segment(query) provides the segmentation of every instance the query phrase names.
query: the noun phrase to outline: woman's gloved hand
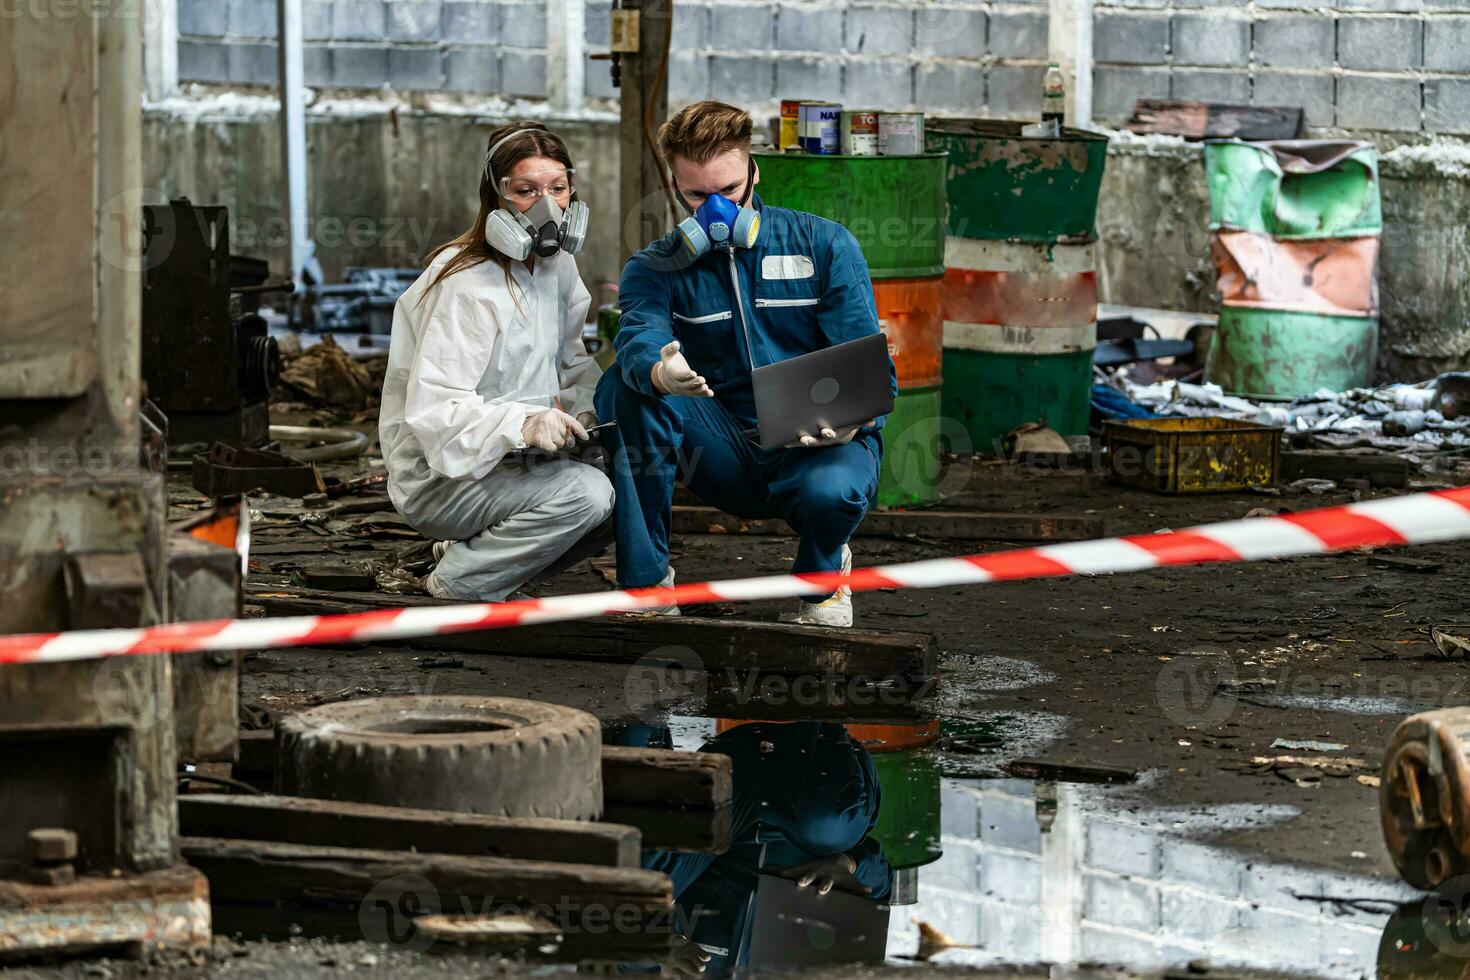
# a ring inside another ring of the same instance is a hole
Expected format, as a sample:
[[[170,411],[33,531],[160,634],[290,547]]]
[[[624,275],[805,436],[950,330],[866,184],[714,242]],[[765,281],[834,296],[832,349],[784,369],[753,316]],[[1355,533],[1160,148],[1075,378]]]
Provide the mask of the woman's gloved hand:
[[[654,387],[665,394],[712,398],[713,394],[705,379],[694,371],[680,351],[682,345],[677,341],[671,341],[660,350],[660,360],[652,369],[651,376]]]
[[[552,454],[568,443],[573,437],[584,440],[588,438],[587,430],[576,418],[556,408],[546,408],[529,413],[523,422],[522,439],[528,446],[532,446]]]

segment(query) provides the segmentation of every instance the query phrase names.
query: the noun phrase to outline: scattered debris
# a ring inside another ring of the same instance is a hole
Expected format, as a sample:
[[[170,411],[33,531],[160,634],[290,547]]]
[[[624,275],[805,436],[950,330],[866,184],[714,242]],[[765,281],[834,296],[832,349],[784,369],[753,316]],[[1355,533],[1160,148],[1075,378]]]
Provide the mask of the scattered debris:
[[[977,947],[962,943],[936,927],[915,917],[912,920],[918,928],[919,936],[919,946],[914,958],[920,961],[926,961],[938,954],[950,949],[971,949]]]
[[[1134,770],[1086,763],[1055,762],[1037,758],[1019,758],[1008,763],[1003,767],[1007,773],[1018,778],[1070,783],[1083,783],[1113,785],[1127,784],[1136,781],[1138,773]]]
[[[1439,653],[1445,658],[1458,658],[1470,656],[1470,625],[1445,625],[1431,628],[1431,638]]]
[[[280,376],[282,386],[309,403],[353,412],[363,410],[377,403],[378,388],[373,388],[370,374],[366,367],[356,361],[329,336],[324,336],[321,341],[298,354],[287,355]]]
[[[1297,740],[1278,738],[1270,745],[1273,749],[1277,748],[1323,752],[1340,751],[1347,748],[1347,744],[1325,742],[1310,740]]]

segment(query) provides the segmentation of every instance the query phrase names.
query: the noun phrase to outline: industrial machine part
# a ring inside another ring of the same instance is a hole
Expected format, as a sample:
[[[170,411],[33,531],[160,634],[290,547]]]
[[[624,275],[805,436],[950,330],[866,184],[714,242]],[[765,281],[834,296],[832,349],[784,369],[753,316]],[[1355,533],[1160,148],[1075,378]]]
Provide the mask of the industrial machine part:
[[[266,284],[261,262],[230,256],[228,211],[222,206],[194,206],[186,198],[143,208],[142,366],[149,397],[168,415],[170,444],[182,447],[219,440],[238,447],[256,447],[268,442],[268,401],[281,361],[275,340],[268,335],[266,322],[256,311],[262,291],[290,289],[290,283]]]
[[[156,625],[168,616],[162,421],[150,413],[140,422],[141,194],[141,34],[135,17],[9,17],[0,36],[0,60],[13,66],[0,125],[0,145],[48,147],[45,165],[0,153],[0,209],[7,215],[0,234],[0,420],[0,572],[0,633]],[[173,663],[166,656],[0,666],[0,959],[93,950],[198,949],[210,941],[210,909],[205,878],[178,858]],[[210,365],[228,357],[216,345],[200,357]],[[167,263],[162,242],[143,253]]]
[[[391,332],[393,310],[397,300],[424,271],[418,268],[374,267],[347,267],[343,272],[343,283],[308,284],[292,302],[291,327],[303,331],[368,333],[386,335]]]
[[[1456,707],[1418,714],[1404,720],[1394,732],[1385,751],[1380,783],[1380,813],[1386,848],[1403,878],[1417,888],[1431,889],[1452,878],[1470,873],[1470,755],[1470,707]]]
[[[322,706],[285,718],[277,727],[277,792],[287,795],[508,816],[595,820],[602,812],[601,726],[593,715],[567,707],[519,699],[462,696],[385,698]]]
[[[256,449],[238,449],[216,442],[207,454],[196,454],[193,459],[192,484],[199,492],[210,497],[238,496],[257,490],[288,496],[300,497],[325,491],[325,485],[316,467],[272,451]]]

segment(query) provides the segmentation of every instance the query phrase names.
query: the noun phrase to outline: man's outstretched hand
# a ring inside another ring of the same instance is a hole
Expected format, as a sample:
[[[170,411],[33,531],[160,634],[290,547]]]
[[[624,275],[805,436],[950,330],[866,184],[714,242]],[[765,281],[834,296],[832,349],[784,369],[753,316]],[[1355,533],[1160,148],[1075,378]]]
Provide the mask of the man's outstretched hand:
[[[861,424],[837,430],[825,427],[819,430],[819,434],[815,436],[807,434],[802,435],[797,442],[788,444],[788,448],[800,447],[805,448],[816,448],[840,445],[850,442],[861,429],[875,425],[876,419]]]
[[[712,397],[713,393],[705,378],[697,374],[680,351],[682,347],[678,341],[671,341],[661,349],[659,362],[652,367],[651,377],[654,387],[665,394],[699,397]]]

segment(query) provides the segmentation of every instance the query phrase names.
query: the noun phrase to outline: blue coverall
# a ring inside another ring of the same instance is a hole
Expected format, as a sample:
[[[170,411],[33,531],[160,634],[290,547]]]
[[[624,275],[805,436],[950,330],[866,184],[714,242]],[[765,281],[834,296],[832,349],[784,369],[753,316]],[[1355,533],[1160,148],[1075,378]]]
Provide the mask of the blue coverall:
[[[729,956],[714,955],[706,973],[717,977],[738,966],[735,953],[747,947],[750,929],[759,925],[747,920],[748,902],[762,872],[771,873],[816,858],[846,853],[856,864],[854,876],[876,903],[888,899],[893,872],[881,845],[871,835],[881,811],[881,789],[870,753],[839,724],[818,722],[775,723],[757,722],[740,725],[713,738],[699,751],[729,755],[732,760],[732,847],[723,854],[644,852],[643,867],[669,874],[681,921],[677,924],[695,941],[731,951]],[[638,726],[613,737],[615,744],[669,747],[668,730]]]
[[[732,253],[753,349],[748,352],[732,287],[729,252],[714,250],[683,269],[670,271],[670,263],[683,247],[673,232],[629,259],[622,273],[616,365],[604,374],[594,396],[598,418],[618,425],[603,435],[614,488],[618,583],[626,589],[657,584],[666,575],[672,495],[676,479],[682,479],[698,497],[722,510],[746,518],[784,518],[800,536],[793,572],[835,571],[840,567],[841,550],[875,498],[882,450],[882,417],[844,446],[763,450],[758,443],[750,369],[879,332],[868,267],[855,237],[843,226],[807,213],[769,206],[752,196],[762,218],[755,246]],[[665,396],[652,387],[651,371],[666,344],[677,339],[691,367],[706,378],[715,397]]]

